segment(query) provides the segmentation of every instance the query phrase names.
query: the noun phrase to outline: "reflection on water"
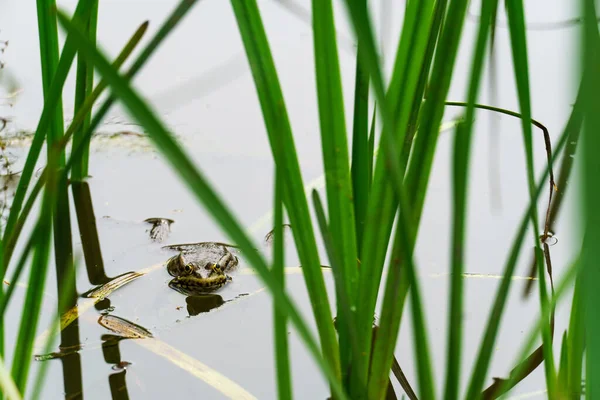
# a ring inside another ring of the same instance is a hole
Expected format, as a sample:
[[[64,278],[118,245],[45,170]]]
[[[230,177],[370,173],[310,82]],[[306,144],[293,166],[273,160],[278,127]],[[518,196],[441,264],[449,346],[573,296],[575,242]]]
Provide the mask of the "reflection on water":
[[[226,303],[221,296],[216,294],[205,294],[207,295],[195,296],[190,296],[186,297],[186,301],[187,309],[189,316],[195,316],[201,313],[206,313],[221,306]]]
[[[111,369],[119,372],[109,374],[108,378],[110,390],[113,399],[122,400],[130,399],[129,398],[126,381],[125,379],[127,366],[131,365],[131,363],[123,360],[122,361],[119,346],[119,342],[126,339],[124,337],[112,335],[103,335],[102,338],[103,342],[102,351],[106,364],[112,364]]]
[[[101,285],[107,283],[111,279],[105,274],[104,266],[94,211],[90,190],[87,182],[72,182],[71,186],[73,195],[82,247],[84,253],[86,269],[89,281],[93,285]]]

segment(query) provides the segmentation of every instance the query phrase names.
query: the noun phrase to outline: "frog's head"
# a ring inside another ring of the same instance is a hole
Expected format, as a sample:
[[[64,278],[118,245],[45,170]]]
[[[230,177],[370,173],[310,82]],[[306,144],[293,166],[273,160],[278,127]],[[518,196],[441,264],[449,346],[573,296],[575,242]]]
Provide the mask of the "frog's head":
[[[167,270],[170,275],[174,277],[182,276],[187,275],[191,273],[191,266],[187,262],[183,254],[181,253],[172,257],[167,261]]]

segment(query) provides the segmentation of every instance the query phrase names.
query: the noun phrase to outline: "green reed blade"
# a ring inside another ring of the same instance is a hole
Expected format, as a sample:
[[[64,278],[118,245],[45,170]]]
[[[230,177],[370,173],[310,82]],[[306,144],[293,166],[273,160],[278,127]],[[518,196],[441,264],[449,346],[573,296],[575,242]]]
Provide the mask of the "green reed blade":
[[[41,116],[21,174],[17,189],[15,193],[2,239],[10,238],[13,233],[14,227],[17,222],[26,193],[47,132],[49,128],[56,109],[59,105],[63,86],[75,55],[75,48],[73,44],[73,40],[67,36],[56,72],[53,76],[51,87],[48,92],[44,97],[44,108]],[[80,1],[75,10],[73,17],[74,21],[80,21],[85,20],[90,10],[91,3],[86,1]],[[17,240],[8,241],[4,240],[2,244],[4,247],[4,263],[0,267],[0,275],[4,276],[13,248],[7,247],[10,243],[13,247]]]
[[[331,358],[323,359],[320,354],[318,347],[307,326],[292,302],[271,272],[260,254],[253,250],[256,248],[231,213],[179,145],[147,105],[131,88],[127,80],[118,74],[101,53],[92,47],[85,35],[65,17],[63,13],[59,12],[59,21],[75,39],[79,50],[95,67],[112,88],[114,94],[119,97],[130,113],[146,130],[149,136],[182,179],[201,203],[203,203],[214,219],[246,255],[251,265],[255,268],[272,295],[275,303],[290,319],[323,373],[329,380],[336,397],[342,399],[346,397],[339,381],[339,375],[331,364]]]
[[[523,134],[525,149],[529,192],[532,204],[531,220],[533,227],[532,232],[534,241],[537,249],[540,232],[536,203],[534,202],[535,186],[533,152],[531,120],[531,111],[526,38],[523,4],[522,0],[506,0],[506,9],[511,40],[515,76],[521,112],[523,116],[522,120]],[[554,398],[556,389],[556,379],[554,361],[552,349],[552,340],[549,323],[542,330],[542,334],[546,380],[549,396]],[[540,302],[543,311],[547,306],[547,288],[545,282],[545,274],[543,257],[537,257],[538,261]]]
[[[35,242],[39,237],[34,230],[24,247],[20,258],[18,262],[9,281],[10,285],[6,291],[0,298],[0,318],[4,318],[5,313],[8,305],[16,287],[19,279],[22,273],[25,268],[27,261],[32,250],[34,248]]]
[[[423,99],[425,98],[436,46],[442,28],[447,6],[447,0],[436,2],[432,14],[431,26],[424,47],[419,45],[419,51],[424,62],[420,70],[413,71],[409,78],[409,84],[414,87],[412,104],[402,104],[406,109],[400,112],[400,119],[399,126],[401,130],[399,133],[399,140],[403,137],[402,150],[402,162],[405,167],[408,162],[412,147],[413,141],[419,125],[419,117],[422,112]]]
[[[372,186],[373,174],[373,164],[375,145],[376,124],[377,108],[376,102],[373,109],[373,115],[371,121],[371,126],[368,141],[368,159],[367,163],[368,169],[368,190],[370,191]],[[362,246],[357,250],[361,251]],[[368,200],[367,202],[367,212],[368,210]]]
[[[342,287],[352,305],[354,304],[358,278],[358,268],[357,241],[353,203],[353,196],[345,121],[343,95],[342,91],[332,0],[312,0],[314,50],[322,152],[325,175],[329,222],[329,227],[332,237],[333,245],[338,251],[340,265],[337,274],[342,280]],[[348,336],[354,333],[345,330],[346,323],[341,322],[338,328],[341,371],[343,381],[347,380],[346,376],[350,365],[350,340]],[[340,320],[346,318],[342,313],[337,315]],[[364,362],[361,358],[354,363]]]
[[[59,44],[57,22],[54,13],[56,6],[56,0],[37,0],[37,9],[41,58],[42,84],[45,99],[50,93],[59,62]],[[53,217],[54,249],[56,270],[59,286],[62,281],[62,275],[68,270],[72,268],[72,239],[69,201],[66,180],[61,180],[57,187],[57,202],[53,206],[52,211]],[[62,97],[59,93],[56,101],[56,105],[50,119],[50,126],[46,137],[48,157],[50,157],[50,152],[54,151],[53,147],[61,138],[64,134],[64,125]],[[65,152],[61,151],[58,155],[58,166],[64,166],[65,160]]]
[[[337,250],[333,244],[333,238],[326,219],[324,208],[317,191],[313,189],[312,194],[313,205],[327,254],[330,261],[333,274],[338,305],[338,315],[336,321],[336,327],[338,331],[345,331],[351,333],[355,331],[356,327],[355,317],[352,308],[348,293],[344,290],[342,277],[340,276],[341,262]],[[348,338],[352,360],[357,360],[360,358],[359,353],[358,341],[356,335],[350,334]],[[356,398],[358,394],[365,393],[367,387],[355,385],[357,393],[351,393],[352,396]],[[356,367],[356,363],[352,363],[352,367]]]
[[[3,238],[3,246],[10,250],[4,258],[4,259],[8,267],[8,265],[17,241],[27,220],[35,202],[45,183],[45,172],[43,172],[38,179],[22,209],[22,211],[15,225],[10,237],[6,238]]]
[[[255,0],[232,0],[232,4],[240,32],[252,72],[275,162],[284,174],[284,202],[291,223],[294,228],[293,233],[304,276],[319,334],[324,357],[330,364],[337,377],[341,376],[338,348],[332,317],[319,260],[314,234],[304,190],[293,138],[277,74],[259,12]],[[275,144],[276,140],[281,140],[283,152],[279,152]]]
[[[54,79],[58,70],[59,62],[59,44],[57,24],[54,14],[56,7],[56,0],[37,0],[37,16],[39,40],[43,92],[45,100],[50,96]],[[51,145],[61,138],[64,132],[64,123],[62,101],[62,95],[59,93],[56,98],[54,108],[51,114],[51,119],[47,137],[47,142]],[[59,157],[59,165],[64,165],[64,154]]]
[[[89,68],[81,55],[78,55],[74,110],[76,116],[83,106],[86,99],[92,94],[93,84],[93,68]],[[84,151],[81,158],[79,158],[73,167],[71,179],[76,181],[84,179],[88,174],[89,152],[89,144]],[[89,18],[86,25],[91,43],[96,44],[96,36],[98,13],[98,0],[92,0],[93,4]],[[89,127],[91,120],[91,109],[84,113],[84,118],[83,122],[73,135],[73,146],[76,147],[81,141],[86,128]]]
[[[407,266],[400,263],[403,246],[400,241],[400,235],[396,234],[394,240],[390,265],[386,279],[383,303],[381,309],[380,328],[373,348],[368,390],[368,399],[381,399],[385,398],[388,382],[389,372],[394,360],[394,352],[397,341],[404,305],[410,286],[410,276]]]
[[[587,400],[600,397],[600,307],[600,292],[598,288],[600,284],[600,270],[597,263],[600,258],[600,210],[598,206],[600,202],[600,183],[597,178],[600,170],[600,159],[598,155],[600,148],[600,103],[597,98],[600,87],[600,80],[597,72],[600,65],[600,36],[596,22],[596,2],[592,0],[581,0],[581,10],[584,17],[582,56],[581,62],[585,71],[592,71],[584,102],[584,127],[581,138],[583,152],[582,173],[581,184],[582,188],[581,203],[581,220],[583,224],[582,271],[583,283],[582,287],[583,291],[582,299],[584,311],[585,339],[586,348],[585,367],[585,392]]]
[[[557,378],[557,392],[559,395],[563,393],[567,393],[568,384],[567,380],[569,371],[568,352],[568,339],[567,332],[566,329],[563,333],[561,344],[561,352],[559,362],[559,366]]]
[[[369,196],[370,181],[372,166],[372,149],[369,145],[369,76],[366,70],[361,64],[359,60],[362,56],[357,54],[355,73],[354,106],[353,119],[352,156],[351,174],[352,180],[352,191],[354,203],[354,208],[357,250],[359,252],[362,246]],[[362,53],[362,46],[359,42],[357,53]],[[366,10],[366,0],[361,0],[363,6]],[[373,118],[372,131],[374,131],[374,125],[375,118]],[[361,260],[360,252],[357,257]]]
[[[413,260],[413,253],[416,240],[415,229],[411,226],[412,218],[411,210],[404,196],[401,192],[398,226],[394,238],[394,245],[383,300],[379,334],[375,340],[375,346],[368,389],[370,398],[384,398],[386,385],[381,385],[382,379],[388,376],[394,356],[393,352],[398,335],[402,313],[402,309],[406,292],[410,286],[413,336],[415,341],[414,348],[421,397],[431,399],[435,398],[426,324],[422,306],[420,286],[416,272],[416,267]],[[400,282],[404,275],[407,282]]]
[[[497,0],[482,1],[481,17],[470,74],[471,78],[468,91],[468,104],[464,123],[459,123],[456,130],[453,154],[453,192],[452,211],[451,269],[448,328],[447,360],[444,399],[451,400],[459,397],[459,385],[461,381],[461,366],[463,299],[463,280],[467,218],[467,208],[470,154],[473,123],[475,114],[475,104],[477,100],[483,69],[486,48],[492,16],[497,8]]]
[[[583,367],[585,344],[585,337],[586,333],[585,324],[584,306],[582,297],[583,285],[581,269],[579,270],[575,285],[571,307],[570,320],[568,328],[567,345],[567,353],[568,367],[566,373],[566,394],[575,398],[580,398],[582,394],[582,389],[581,385],[583,374],[582,367]]]
[[[21,318],[18,337],[14,352],[12,366],[12,376],[20,392],[24,394],[27,384],[27,379],[30,367],[34,341],[41,308],[41,304],[47,273],[50,250],[50,244],[52,225],[52,211],[57,198],[57,178],[56,173],[58,169],[59,153],[53,149],[50,153],[48,162],[47,179],[39,218],[36,227],[33,231],[34,254],[30,272],[30,276]]]
[[[18,279],[24,268],[26,260],[26,254],[24,253],[13,273],[11,284],[5,294],[2,289],[0,292],[0,355],[4,355],[4,327],[6,326],[4,322],[4,313],[13,293]],[[17,222],[15,231],[17,236],[18,236],[32,208],[36,198],[45,183],[45,173],[42,173],[31,192],[30,196],[23,209],[22,217],[25,216]],[[24,246],[25,251],[30,252],[30,248],[33,244],[33,239],[37,236],[32,235],[29,240],[29,243]],[[0,246],[0,254],[3,254],[3,246]],[[15,236],[14,234],[9,240]],[[0,278],[4,279],[4,275]],[[1,394],[0,399],[2,399]]]
[[[14,381],[13,380],[9,370],[7,369],[2,357],[0,357],[0,394],[6,395],[7,400],[21,400],[22,397]]]
[[[289,351],[286,315],[274,305],[274,329],[276,365],[278,396],[279,399],[292,399],[291,375],[290,368]],[[282,196],[284,181],[283,183],[282,174],[276,170],[275,176],[274,199],[274,230],[273,253],[273,274],[282,288],[285,288],[285,280],[284,267],[285,261],[284,246],[283,223],[283,203]]]

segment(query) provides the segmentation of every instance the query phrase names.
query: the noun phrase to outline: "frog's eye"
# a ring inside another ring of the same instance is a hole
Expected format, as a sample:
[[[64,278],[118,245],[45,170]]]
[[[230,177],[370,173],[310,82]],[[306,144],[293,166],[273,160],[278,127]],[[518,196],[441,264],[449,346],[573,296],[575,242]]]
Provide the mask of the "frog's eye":
[[[186,273],[190,273],[192,272],[192,268],[190,264],[186,264],[184,267],[184,269]]]

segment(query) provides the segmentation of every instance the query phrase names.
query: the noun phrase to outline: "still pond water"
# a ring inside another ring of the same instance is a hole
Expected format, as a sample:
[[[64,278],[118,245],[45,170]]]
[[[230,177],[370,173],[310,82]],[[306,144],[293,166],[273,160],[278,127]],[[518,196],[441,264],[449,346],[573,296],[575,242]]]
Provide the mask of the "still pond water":
[[[111,294],[107,299],[86,310],[72,330],[82,345],[82,351],[49,362],[43,398],[129,399],[162,398],[224,398],[224,394],[193,374],[204,374],[207,380],[223,375],[249,395],[261,399],[276,398],[271,299],[240,255],[240,267],[232,282],[205,304],[196,304],[167,286],[171,278],[162,266]],[[262,238],[271,228],[273,166],[259,106],[230,5],[226,0],[201,1],[145,67],[135,83],[248,230],[263,251],[270,252]],[[146,218],[162,217],[174,220],[166,244],[228,240],[146,139],[133,134],[109,138],[109,133],[144,132],[117,106],[100,129],[106,135],[93,141],[89,184],[98,228],[105,278],[162,264],[171,254],[149,239]],[[525,167],[519,120],[478,113],[471,177],[467,271],[474,275],[466,280],[464,382],[475,355],[508,250],[527,201]],[[311,2],[265,1],[260,2],[290,114],[305,182],[320,186],[322,170],[309,12]],[[422,283],[435,373],[441,390],[445,363],[450,200],[451,131],[440,135],[416,255]],[[0,5],[0,39],[11,42],[2,58],[21,93],[15,98],[1,103],[0,115],[10,120],[3,134],[34,130],[42,105],[35,3],[12,0]],[[572,26],[559,29],[533,29],[528,32],[534,117],[547,125],[553,139],[559,135],[567,119],[577,89],[569,74],[577,55],[577,28]],[[175,5],[176,1],[101,1],[97,40],[113,57],[140,23],[150,20],[149,37]],[[538,312],[536,293],[522,301],[520,294],[525,280],[515,280],[494,355],[490,376],[506,376]],[[479,101],[517,110],[507,28],[501,22],[497,37],[497,91],[491,93],[488,74]],[[294,331],[290,330],[293,389],[298,399],[326,399],[328,389]],[[373,2],[374,19],[383,38],[388,69],[405,4],[383,0]],[[573,234],[574,198],[570,195],[557,224],[558,244],[552,248],[553,264],[559,276],[572,257],[577,241]],[[351,110],[354,73],[354,46],[344,11],[336,1],[346,110]],[[478,22],[472,18],[467,20],[449,100],[463,101],[469,77],[471,46]],[[531,24],[560,21],[575,17],[577,10],[567,2],[534,0],[526,2],[527,19]],[[114,341],[111,332],[97,322],[106,313],[128,320],[148,330],[155,339]],[[305,316],[311,321],[309,303],[291,239],[287,243],[288,288]],[[405,318],[395,353],[409,380],[416,383],[410,322]],[[7,314],[7,359],[11,359],[24,292],[19,290]],[[539,368],[512,393],[529,398],[545,398],[543,369]],[[54,311],[55,276],[50,277],[38,334],[47,329]],[[14,142],[8,150],[18,172],[27,148],[27,141]],[[536,167],[540,170],[545,159],[542,136],[535,132]],[[81,294],[96,286],[81,269],[76,285]],[[74,75],[66,86],[65,116],[71,118]],[[556,333],[566,327],[568,308],[558,308]],[[526,276],[530,254],[522,257],[516,274]],[[75,255],[83,260],[80,236],[74,232]],[[444,120],[452,121],[462,110],[448,108]],[[75,1],[59,1],[59,5],[72,11]],[[326,273],[328,288],[332,289],[332,277]],[[33,361],[34,374],[43,362]],[[81,298],[78,305],[83,308],[89,300]],[[472,4],[470,12],[477,15],[479,9]],[[59,351],[57,341],[50,351]]]

